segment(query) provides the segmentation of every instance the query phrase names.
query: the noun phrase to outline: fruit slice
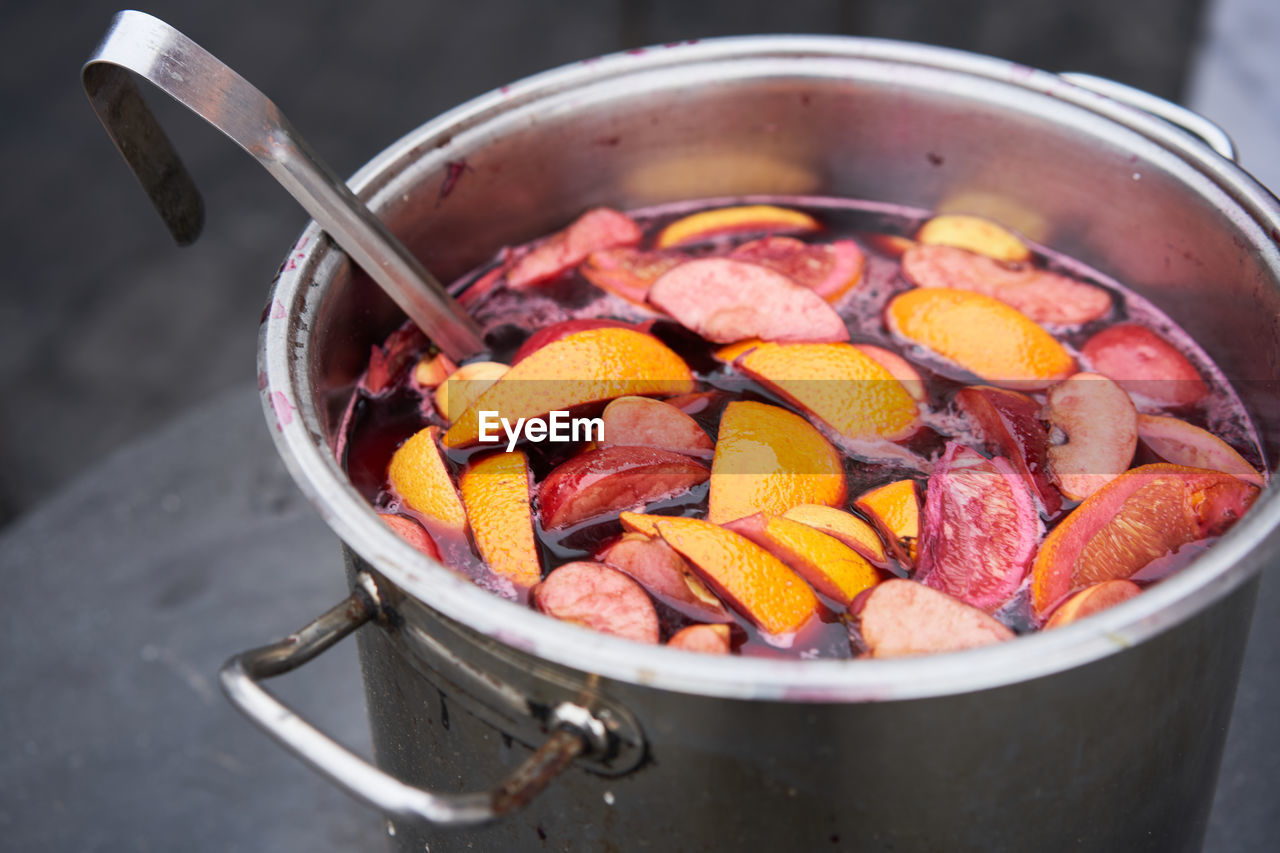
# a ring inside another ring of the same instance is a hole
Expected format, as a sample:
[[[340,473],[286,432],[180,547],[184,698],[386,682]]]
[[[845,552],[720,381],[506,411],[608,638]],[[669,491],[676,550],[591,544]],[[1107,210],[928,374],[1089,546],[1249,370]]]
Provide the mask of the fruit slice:
[[[707,519],[718,524],[761,512],[775,515],[802,504],[815,503],[832,506],[841,503],[847,495],[844,472],[839,454],[823,436],[802,417],[778,407],[752,401],[729,402],[722,415],[712,468]]]
[[[905,359],[891,351],[871,344],[853,344],[854,348],[885,368],[893,377],[899,381],[910,396],[919,402],[927,402],[927,393],[922,379],[918,371]]]
[[[626,533],[616,542],[597,555],[598,560],[622,571],[642,585],[650,594],[690,618],[710,622],[725,622],[733,620],[725,606],[692,570],[686,561],[660,538],[639,533]]]
[[[785,562],[819,592],[843,606],[848,606],[857,595],[879,582],[879,576],[869,562],[854,550],[838,540],[802,523],[779,517],[769,517],[759,513],[728,523],[726,527],[744,536]]]
[[[730,654],[730,629],[728,625],[717,624],[715,625],[691,625],[675,633],[667,642],[668,647],[690,651],[714,654]]]
[[[990,459],[967,447],[951,442],[933,471],[927,487],[922,532],[919,542],[916,580],[979,609],[993,613],[1016,591],[1026,574],[1036,548],[1039,531],[1038,517],[1030,492],[1009,463],[1001,457]]]
[[[1077,500],[1085,499],[1129,468],[1137,444],[1137,413],[1129,396],[1120,386],[1103,376],[1091,373],[1078,373],[1048,391],[1045,417],[1052,429],[1051,440],[1047,453],[1051,476],[1065,496]]]
[[[578,270],[589,282],[603,290],[638,305],[645,306],[649,288],[660,276],[686,260],[687,256],[676,252],[646,251],[628,247],[622,247],[590,253]]]
[[[916,240],[920,243],[930,245],[941,245],[961,248],[1003,261],[1014,262],[1023,262],[1031,260],[1031,252],[1022,241],[1007,230],[993,222],[976,216],[960,215],[940,215],[929,220],[917,231]]]
[[[894,578],[881,583],[860,597],[853,605],[854,623],[867,650],[866,657],[887,658],[963,650],[1012,639],[1013,632],[989,615],[934,589],[913,581]]]
[[[902,270],[905,277],[918,287],[955,289],[976,292],[998,299],[1025,314],[1035,322],[1065,325],[1080,325],[1106,316],[1112,309],[1112,298],[1105,290],[1070,277],[1025,264],[1011,265],[963,249],[940,245],[920,245],[903,254]]]
[[[494,453],[472,462],[460,476],[459,486],[477,549],[491,570],[522,589],[537,584],[541,576],[541,567],[533,531],[531,499],[527,461],[524,453],[515,451]]]
[[[859,235],[871,248],[890,258],[896,259],[901,258],[904,253],[914,246],[918,245],[912,238],[896,235],[874,232],[866,232]]]
[[[1055,518],[1062,507],[1061,493],[1050,483],[1047,472],[1048,433],[1039,418],[1041,405],[1030,397],[1015,391],[988,386],[969,386],[958,391],[955,398],[960,408],[972,418],[986,444],[1008,459],[1028,487],[1039,499],[1045,516]]]
[[[1212,433],[1176,418],[1139,414],[1137,418],[1137,433],[1142,442],[1161,459],[1174,464],[1207,469],[1227,473],[1259,487],[1266,485],[1262,475],[1233,448]]]
[[[367,370],[360,385],[372,394],[378,394],[390,387],[412,360],[414,354],[426,346],[427,340],[421,331],[415,326],[406,326],[398,329],[389,335],[382,346],[372,346]]]
[[[1083,345],[1082,354],[1095,371],[1112,379],[1127,391],[1141,395],[1161,405],[1182,406],[1197,402],[1208,393],[1207,387],[1196,369],[1183,354],[1152,330],[1133,324],[1117,324],[1098,332]]]
[[[687,328],[709,341],[729,343],[750,338],[787,341],[839,341],[848,339],[848,332],[841,317],[820,296],[779,273],[756,264],[725,258],[703,258],[680,264],[654,282],[648,293],[649,302],[665,311]]]
[[[879,530],[897,561],[907,568],[913,567],[915,561],[920,527],[920,505],[917,483],[912,480],[900,480],[889,483],[866,492],[855,501],[855,507],[869,517]]]
[[[694,486],[707,480],[710,474],[704,466],[679,453],[647,447],[618,446],[591,450],[578,454],[556,468],[543,480],[538,493],[540,513],[544,529],[555,529],[570,526],[592,518],[626,509],[635,509],[652,502],[684,493]]]
[[[797,631],[817,613],[818,600],[807,584],[787,565],[744,537],[704,520],[680,517],[649,516],[623,512],[620,517],[624,529],[659,536],[684,557],[722,599],[766,633],[782,638]]]
[[[507,275],[508,284],[515,289],[541,283],[556,277],[581,263],[590,253],[614,247],[636,245],[642,238],[641,228],[629,217],[612,209],[601,207],[586,212],[565,229],[553,235],[514,263]]]
[[[557,568],[532,590],[531,599],[536,609],[557,619],[637,642],[655,644],[659,642],[659,620],[655,609],[647,594],[637,583],[623,574],[600,563],[579,561],[565,564]]]
[[[510,369],[508,365],[497,362],[483,361],[470,363],[458,368],[436,387],[434,397],[435,406],[442,417],[451,422],[471,405],[490,387]]]
[[[626,322],[604,318],[584,318],[561,321],[539,329],[531,334],[518,349],[512,359],[512,367],[543,347],[578,332],[607,328],[622,328],[647,333],[647,329]]]
[[[511,369],[456,420],[445,435],[445,444],[452,447],[470,446],[478,441],[478,411],[495,411],[514,423],[517,418],[543,417],[550,412],[629,395],[671,395],[692,392],[695,380],[681,358],[652,336],[629,328],[597,328],[570,334],[537,350]]]
[[[718,348],[713,353],[714,358],[725,363],[732,364],[743,354],[762,345],[764,342],[756,338],[751,338]]]
[[[411,520],[397,515],[381,512],[378,516],[402,538],[420,552],[436,560],[440,560],[440,553],[435,543],[427,532],[422,526]]]
[[[939,288],[911,290],[894,297],[886,307],[886,320],[891,331],[993,384],[1031,389],[1045,387],[1076,372],[1074,359],[1051,335],[1020,312],[991,297],[966,291]]]
[[[415,366],[412,376],[414,384],[423,390],[434,390],[451,375],[458,370],[458,366],[444,353],[436,353],[432,355],[424,356]]]
[[[463,507],[436,443],[440,430],[435,426],[429,426],[410,437],[393,454],[388,470],[388,477],[390,484],[407,506],[428,521],[455,535],[461,535],[465,532],[467,520]]]
[[[902,384],[875,360],[848,344],[762,344],[739,358],[736,363],[744,372],[818,419],[840,435],[853,440],[885,439],[895,440],[911,436],[918,428],[918,409],[914,400]]]
[[[789,237],[771,236],[743,244],[732,251],[730,257],[769,268],[784,275],[796,283],[809,289],[829,302],[835,301],[859,282],[863,272],[865,258],[860,248],[852,240],[839,240],[831,243],[811,244]]]
[[[1032,596],[1035,615],[1042,620],[1058,602],[1077,589],[1106,580],[1130,578],[1153,560],[1171,553],[1188,543],[1224,532],[1252,505],[1259,489],[1228,474],[1168,464],[1152,464],[1130,469],[1087,499],[1045,537],[1033,566]]]
[[[601,416],[603,423],[603,445],[642,446],[672,451],[697,458],[710,458],[714,447],[712,440],[694,419],[669,403],[644,397],[628,396],[615,399],[606,406]]]
[[[803,504],[787,510],[781,517],[805,524],[839,540],[874,563],[882,566],[886,564],[887,558],[882,541],[872,526],[851,513],[833,507],[813,504]]]
[[[1045,630],[1065,626],[1127,600],[1139,594],[1142,590],[1138,585],[1128,580],[1111,580],[1090,586],[1073,595],[1055,610],[1044,626]]]
[[[659,234],[655,242],[657,248],[662,249],[674,246],[706,241],[722,235],[736,233],[791,233],[816,231],[821,227],[814,218],[801,212],[769,205],[747,205],[703,211],[679,219],[666,226]]]

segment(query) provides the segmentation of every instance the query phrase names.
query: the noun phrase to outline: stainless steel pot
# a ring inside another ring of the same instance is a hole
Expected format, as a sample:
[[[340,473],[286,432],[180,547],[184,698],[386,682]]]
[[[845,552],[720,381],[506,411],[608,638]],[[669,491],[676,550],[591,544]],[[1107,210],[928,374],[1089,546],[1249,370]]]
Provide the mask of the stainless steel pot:
[[[1275,556],[1280,508],[1273,490],[1205,557],[1136,599],[1072,627],[960,654],[891,661],[778,661],[693,655],[634,644],[560,623],[491,595],[417,553],[383,525],[346,479],[333,454],[343,409],[370,348],[402,320],[397,308],[312,224],[289,255],[261,333],[262,396],[280,450],[298,482],[344,542],[353,596],[297,636],[234,659],[223,676],[229,693],[258,723],[344,787],[390,814],[394,845],[404,850],[489,849],[1195,849],[1201,844],[1261,567]],[[1199,340],[1235,382],[1260,427],[1274,467],[1280,416],[1274,403],[1280,355],[1280,206],[1264,189],[1203,141],[1151,115],[1051,74],[953,51],[875,40],[762,36],[713,41],[611,56],[551,71],[483,96],[417,129],[373,160],[351,184],[436,275],[448,281],[509,245],[552,231],[591,205],[633,206],[695,197],[820,193],[990,216],[1117,278],[1155,301]],[[358,635],[378,769],[349,754],[277,704],[256,681],[303,662],[367,621]],[[1195,129],[1229,156],[1229,142],[1172,105],[1151,98],[1146,104]]]

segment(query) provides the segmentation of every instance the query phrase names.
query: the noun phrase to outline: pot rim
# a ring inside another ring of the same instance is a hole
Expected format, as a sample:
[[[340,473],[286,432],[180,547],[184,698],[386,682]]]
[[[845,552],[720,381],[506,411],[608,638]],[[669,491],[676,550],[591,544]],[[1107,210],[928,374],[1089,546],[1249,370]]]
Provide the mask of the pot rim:
[[[1020,637],[1016,641],[960,652],[894,660],[780,660],[702,655],[634,643],[555,620],[499,597],[416,551],[385,525],[346,479],[323,435],[315,402],[307,392],[310,323],[341,256],[313,221],[305,229],[273,287],[271,309],[260,330],[259,365],[264,410],[278,450],[292,476],[337,535],[401,590],[455,621],[520,651],[578,670],[640,685],[710,696],[747,699],[840,702],[902,700],[982,690],[1053,674],[1127,649],[1183,621],[1235,589],[1261,568],[1264,541],[1280,523],[1280,504],[1269,487],[1244,519],[1194,563],[1129,601],[1067,628]],[[465,135],[508,113],[588,86],[654,72],[759,60],[795,66],[792,72],[803,76],[806,64],[846,60],[913,66],[1015,87],[1050,106],[1073,105],[1102,120],[1107,128],[1138,134],[1191,166],[1240,206],[1231,216],[1236,225],[1261,237],[1251,248],[1264,253],[1280,280],[1280,255],[1266,235],[1280,232],[1280,205],[1260,184],[1192,136],[1157,118],[1071,84],[1055,74],[957,50],[886,40],[831,36],[750,36],[708,40],[608,55],[543,72],[475,98],[416,128],[376,156],[348,181],[353,190],[378,212],[380,191],[407,167],[435,159],[441,169]]]

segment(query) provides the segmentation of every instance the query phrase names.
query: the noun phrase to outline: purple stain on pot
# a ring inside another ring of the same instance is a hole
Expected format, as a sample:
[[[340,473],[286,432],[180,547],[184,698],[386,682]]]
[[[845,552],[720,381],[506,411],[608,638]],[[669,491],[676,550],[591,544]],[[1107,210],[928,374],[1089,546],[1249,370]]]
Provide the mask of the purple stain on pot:
[[[472,168],[465,159],[456,161],[447,161],[445,165],[446,173],[440,189],[436,204],[437,208],[451,193],[464,173]]]
[[[278,299],[273,302],[270,318],[273,319],[283,319],[288,315],[284,305]]]
[[[646,48],[633,48],[625,51],[626,55],[637,56],[642,55],[646,53]]]
[[[286,395],[280,391],[273,391],[270,396],[271,405],[276,418],[276,426],[278,431],[283,431],[284,427],[292,423],[295,408]]]
[[[268,384],[268,379],[266,371],[259,371],[257,378],[257,386],[258,390],[265,390]]]

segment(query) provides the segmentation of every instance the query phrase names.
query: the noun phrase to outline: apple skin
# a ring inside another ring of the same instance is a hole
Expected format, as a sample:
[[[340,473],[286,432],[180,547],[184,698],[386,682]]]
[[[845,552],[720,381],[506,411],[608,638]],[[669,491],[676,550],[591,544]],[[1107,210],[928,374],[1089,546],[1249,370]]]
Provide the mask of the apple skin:
[[[633,508],[682,493],[710,478],[709,469],[683,454],[646,447],[615,446],[591,450],[576,455],[553,470],[542,482],[538,494],[538,504],[543,527],[547,529],[563,528],[592,518]]]
[[[531,599],[536,609],[555,618],[581,625],[587,628],[644,643],[657,644],[660,636],[659,620],[652,602],[641,586],[621,572],[597,562],[579,561],[565,564],[557,568],[531,590]]]
[[[988,386],[969,386],[958,391],[955,399],[960,407],[976,424],[989,448],[999,452],[1008,459],[1039,501],[1046,519],[1054,519],[1060,514],[1063,504],[1061,493],[1049,480],[1047,466],[1048,432],[1038,417],[1042,406],[1029,396],[1015,391]]]

